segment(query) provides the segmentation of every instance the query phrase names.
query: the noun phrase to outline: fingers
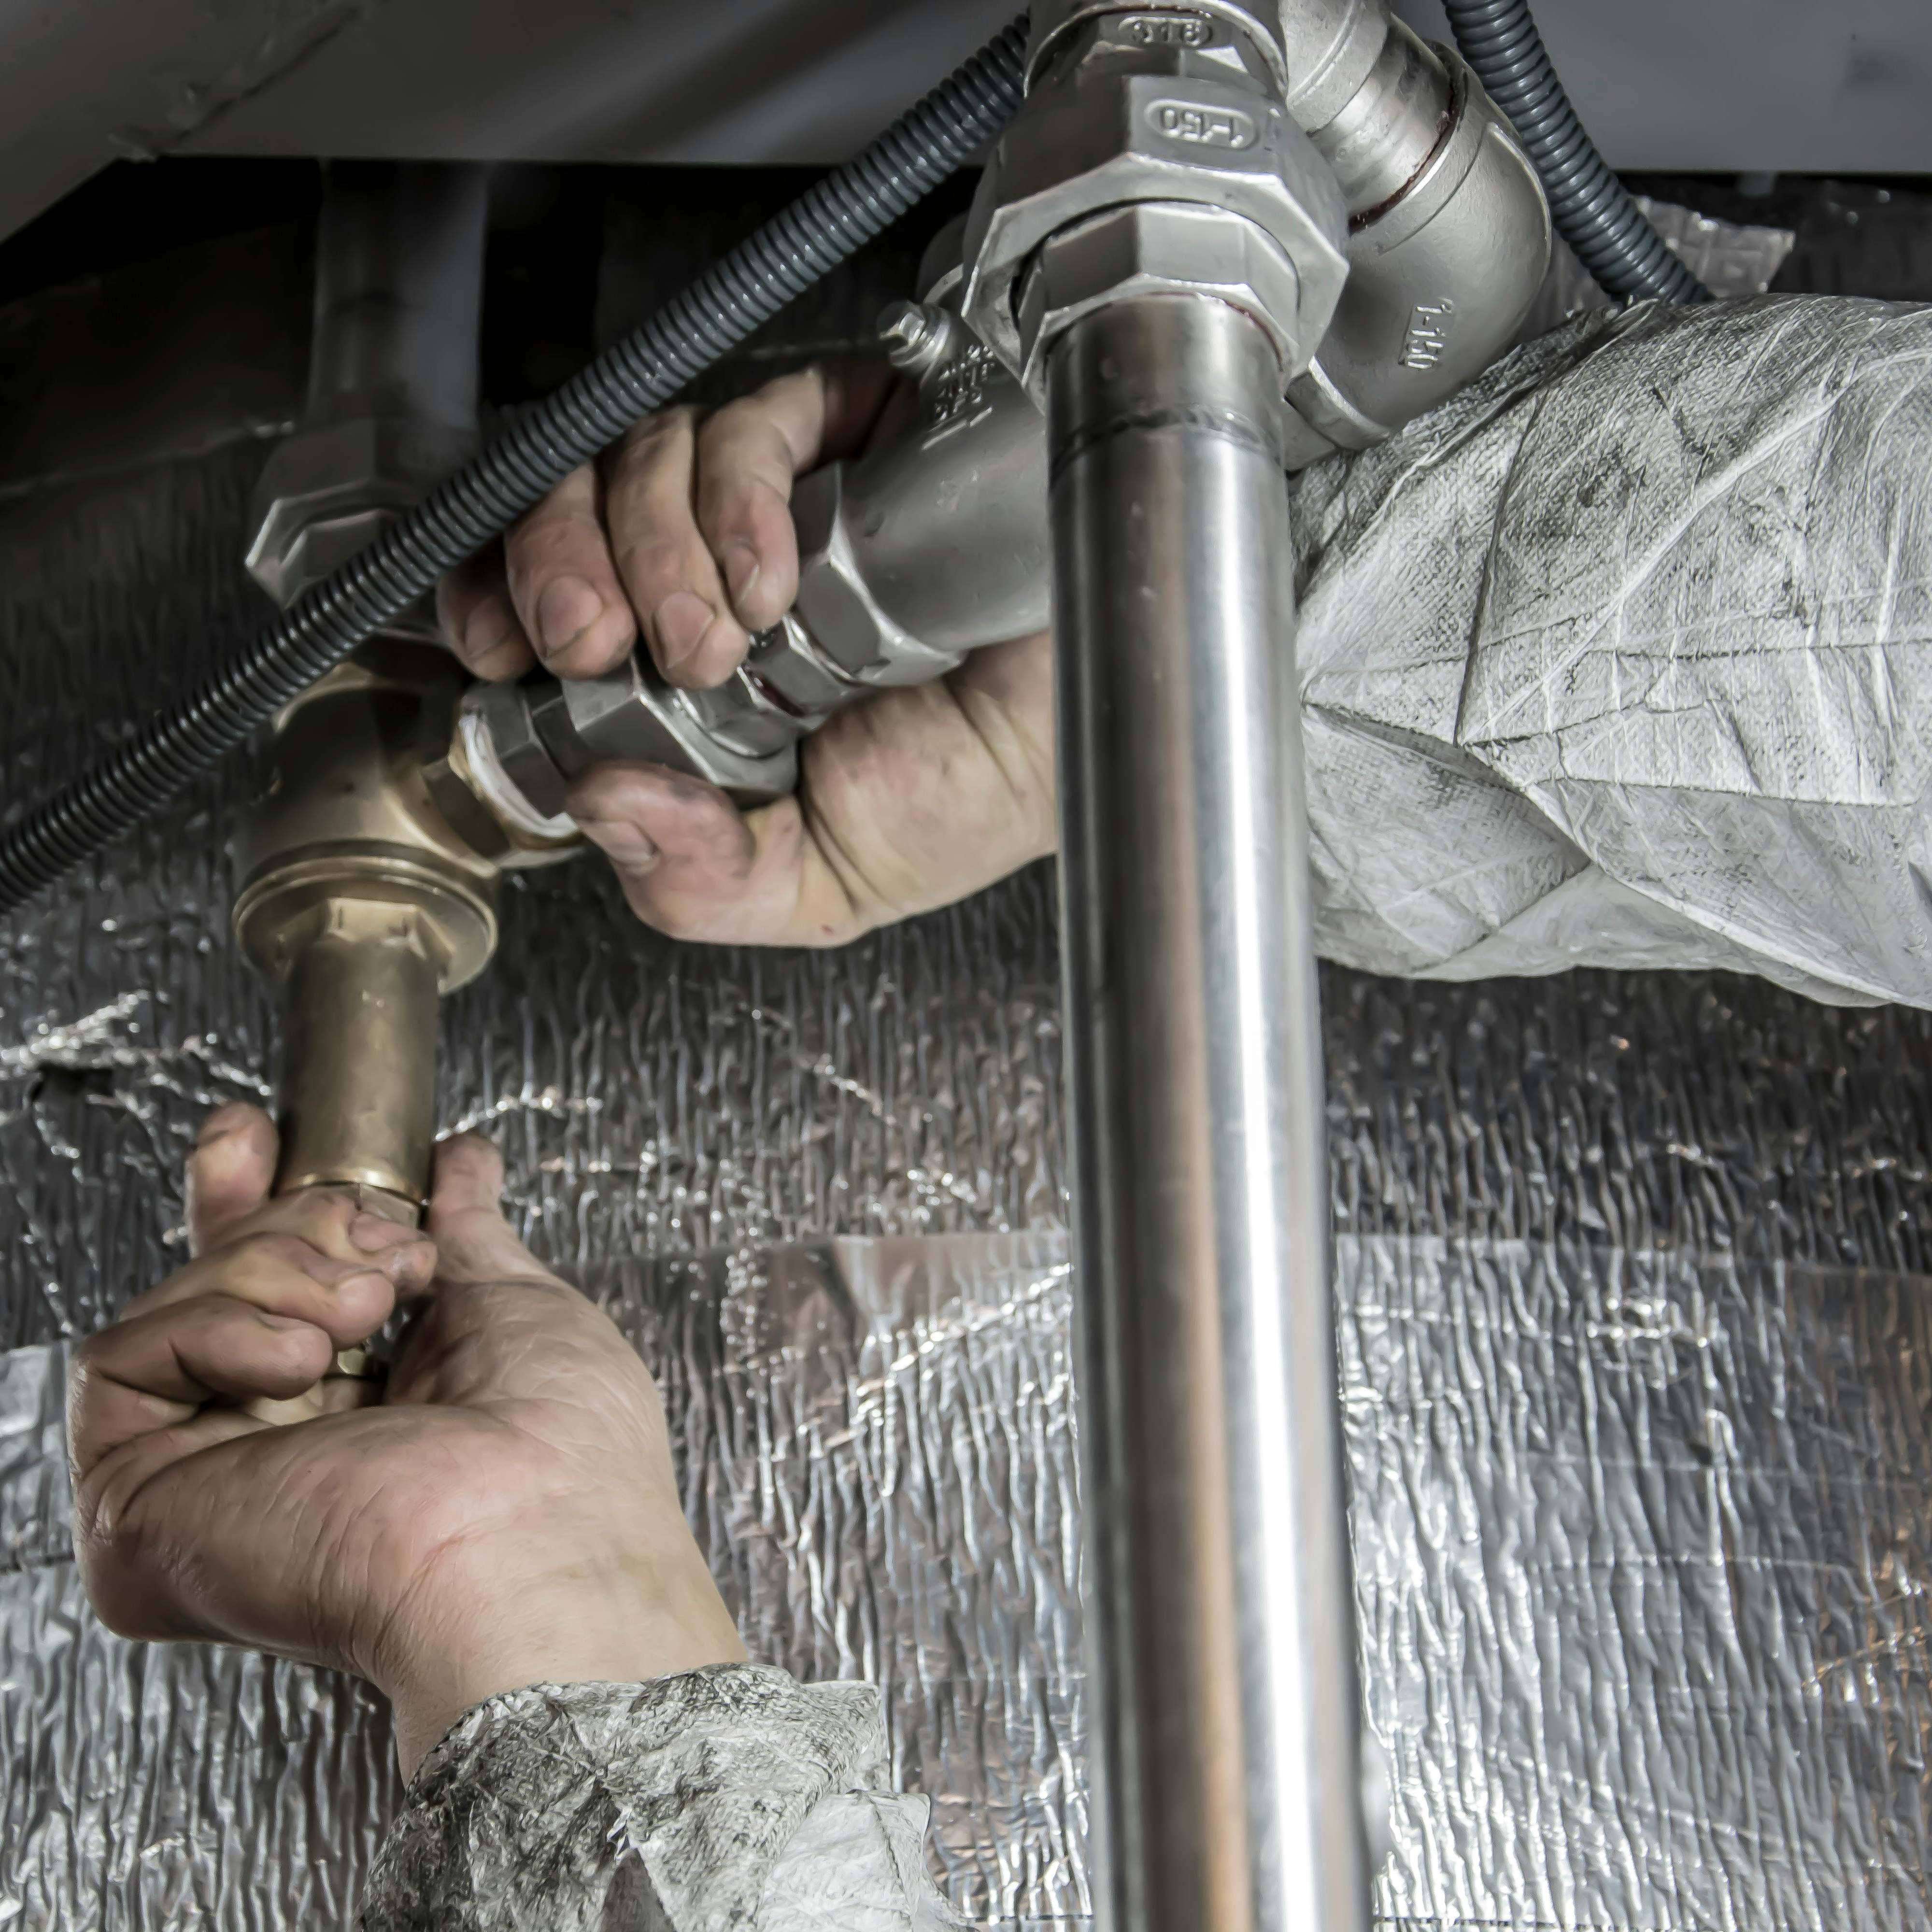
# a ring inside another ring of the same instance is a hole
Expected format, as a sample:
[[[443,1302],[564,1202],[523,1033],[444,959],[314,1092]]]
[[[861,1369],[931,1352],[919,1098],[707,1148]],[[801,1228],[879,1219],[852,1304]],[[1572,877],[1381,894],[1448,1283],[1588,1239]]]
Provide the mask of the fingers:
[[[504,1172],[501,1156],[492,1143],[480,1136],[467,1133],[446,1140],[436,1148],[426,1226],[440,1256],[439,1279],[447,1283],[556,1279],[529,1251],[502,1216],[500,1199]]]
[[[687,409],[665,412],[636,426],[608,460],[606,514],[620,572],[652,656],[668,681],[692,688],[715,686],[730,675],[748,647],[748,633],[734,614],[718,566],[699,530],[694,514],[698,412]]]
[[[323,1328],[227,1296],[209,1294],[188,1304],[155,1309],[90,1337],[77,1350],[70,1383],[69,1434],[76,1477],[83,1479],[103,1457],[136,1438],[187,1424],[211,1400],[291,1399],[316,1384],[331,1366],[335,1344]],[[176,1446],[183,1454],[202,1444],[184,1437]]]
[[[85,1342],[76,1352],[70,1397],[70,1436],[76,1473],[85,1474],[105,1453],[149,1430],[179,1430],[214,1396],[286,1400],[310,1388],[328,1371],[335,1349],[363,1342],[392,1312],[399,1290],[424,1286],[434,1268],[434,1249],[415,1233],[360,1213],[344,1197],[314,1192],[268,1203],[241,1222],[242,1228],[130,1306],[118,1323]],[[164,1460],[196,1445],[185,1437],[157,1447]]]
[[[875,414],[890,374],[879,364],[835,368],[818,367],[784,376],[718,411],[704,424],[697,436],[694,512],[697,527],[724,582],[734,616],[749,632],[760,630],[778,621],[796,595],[799,557],[789,506],[794,479],[828,457],[855,446]]]
[[[777,621],[796,592],[797,550],[788,508],[793,478],[818,462],[856,451],[874,424],[895,378],[885,363],[874,360],[788,374],[704,421],[689,408],[663,412],[638,424],[608,460],[603,478],[591,466],[576,471],[508,532],[502,544],[448,576],[438,589],[438,617],[453,650],[473,673],[490,680],[518,676],[536,661],[562,677],[594,676],[618,664],[642,634],[658,667],[673,683],[693,688],[720,684],[742,658],[752,632]]]
[[[741,662],[752,632],[776,622],[796,594],[799,560],[788,506],[794,477],[822,460],[856,448],[874,419],[894,379],[883,362],[814,368],[782,377],[703,420],[692,410],[668,411],[637,426],[609,462],[604,514],[620,571],[654,658],[670,682],[695,688],[720,684]]]
[[[272,1120],[261,1108],[237,1102],[218,1109],[203,1124],[186,1169],[186,1202],[190,1252],[199,1256],[225,1238],[226,1231],[259,1209],[268,1197],[278,1154],[278,1136]]]
[[[439,626],[454,652],[473,674],[490,681],[502,681],[522,676],[537,659],[512,601],[502,544],[495,544],[444,578],[436,587],[436,608]]]
[[[675,937],[717,943],[823,946],[843,944],[878,925],[959,898],[1052,850],[1054,840],[1052,650],[1044,634],[978,651],[948,680],[917,688],[886,692],[835,716],[805,746],[798,796],[740,815],[723,794],[698,780],[653,767],[612,765],[586,773],[568,794],[570,813],[610,858],[632,907],[646,922]]]
[[[121,1318],[124,1322],[214,1294],[224,1294],[262,1310],[309,1322],[328,1331],[339,1347],[362,1342],[388,1317],[400,1291],[424,1286],[434,1268],[434,1250],[420,1238],[380,1252],[340,1258],[326,1254],[297,1234],[262,1229],[245,1234],[190,1263],[160,1286],[130,1302]]]
[[[350,1196],[317,1189],[271,1201],[268,1197],[278,1158],[278,1136],[268,1116],[260,1108],[239,1103],[219,1108],[206,1123],[188,1164],[186,1192],[191,1253],[200,1257],[248,1234],[278,1234],[296,1237],[333,1260],[382,1268],[400,1288],[410,1289],[425,1284],[434,1270],[434,1249],[416,1231],[357,1209]],[[159,1297],[181,1299],[172,1282],[135,1305],[144,1305]]]
[[[503,549],[508,591],[521,630],[545,668],[561,677],[597,676],[623,661],[635,643],[638,628],[605,534],[598,472],[588,465],[572,473],[506,534]]]

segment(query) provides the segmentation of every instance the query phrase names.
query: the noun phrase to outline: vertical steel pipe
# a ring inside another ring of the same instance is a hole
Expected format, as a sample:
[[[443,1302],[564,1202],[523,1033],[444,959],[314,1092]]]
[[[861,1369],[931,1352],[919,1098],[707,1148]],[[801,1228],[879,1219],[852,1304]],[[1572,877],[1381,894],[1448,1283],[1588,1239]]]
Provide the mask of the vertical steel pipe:
[[[1358,1932],[1369,1922],[1352,1612],[1342,1498],[1322,1135],[1323,1094],[1292,641],[1293,598],[1277,357],[1259,327],[1212,298],[1176,296],[1117,301],[1070,326],[1050,351],[1048,392],[1065,918],[1090,1559],[1088,1655],[1097,1674],[1095,1779],[1106,1923],[1119,1932]]]
[[[488,170],[473,165],[338,160],[328,164],[318,230],[312,349],[305,420],[309,424],[385,416],[475,434],[481,349],[478,320],[488,214]]]

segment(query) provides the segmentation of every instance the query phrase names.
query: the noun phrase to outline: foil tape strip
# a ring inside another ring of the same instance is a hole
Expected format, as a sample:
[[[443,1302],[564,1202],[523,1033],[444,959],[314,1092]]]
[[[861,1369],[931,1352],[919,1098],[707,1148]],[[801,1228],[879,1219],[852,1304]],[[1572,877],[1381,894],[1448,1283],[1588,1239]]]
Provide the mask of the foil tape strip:
[[[1338,1244],[1337,1280],[1366,1697],[1394,1773],[1393,1840],[1378,1916],[1390,1924],[1894,1932],[1932,1924],[1925,1887],[1932,1712],[1924,1576],[1932,1564],[1932,1280],[1900,1274],[1532,1243],[1367,1238]],[[977,1921],[1032,1928],[1086,1916],[1069,1269],[1058,1235],[840,1243],[610,1268],[591,1283],[652,1361],[664,1384],[690,1510],[756,1654],[810,1676],[866,1676],[884,1690],[896,1778],[934,1796],[934,1852],[946,1890]],[[388,1730],[372,1698],[323,1675],[195,1647],[149,1651],[106,1637],[85,1613],[67,1563],[51,1560],[0,1578],[0,1670],[10,1781],[0,1820],[0,1898],[35,1922],[194,1927],[340,1924],[393,1792],[383,1766]],[[46,1446],[59,1350],[10,1358],[6,1437]],[[17,1455],[0,1490],[10,1542],[46,1548],[62,1527],[57,1484],[27,1478]]]
[[[1742,298],[1766,293],[1796,245],[1796,235],[1790,229],[1718,222],[1677,204],[1639,196],[1637,203],[1672,249],[1720,299]],[[1519,338],[1526,342],[1548,332],[1580,312],[1617,306],[1561,237],[1554,237],[1550,267]]]

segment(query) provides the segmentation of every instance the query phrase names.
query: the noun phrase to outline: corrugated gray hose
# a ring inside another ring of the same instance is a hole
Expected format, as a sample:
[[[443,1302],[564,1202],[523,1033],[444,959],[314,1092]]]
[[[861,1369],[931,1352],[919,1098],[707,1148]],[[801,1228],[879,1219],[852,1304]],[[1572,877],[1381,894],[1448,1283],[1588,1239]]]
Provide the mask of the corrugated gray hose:
[[[0,840],[0,913],[8,910],[161,808],[278,710],[432,588],[443,574],[482,548],[576,468],[679,391],[900,215],[998,134],[1023,98],[1026,22],[1023,15],[892,125],[856,158],[827,176],[551,396],[530,411],[362,552],[302,597],[242,652],[80,777],[22,812]]]
[[[1671,250],[1606,164],[1574,113],[1525,0],[1443,0],[1459,50],[1498,106],[1508,116],[1546,188],[1556,228],[1606,292],[1617,298],[1689,303],[1711,300],[1711,292]]]

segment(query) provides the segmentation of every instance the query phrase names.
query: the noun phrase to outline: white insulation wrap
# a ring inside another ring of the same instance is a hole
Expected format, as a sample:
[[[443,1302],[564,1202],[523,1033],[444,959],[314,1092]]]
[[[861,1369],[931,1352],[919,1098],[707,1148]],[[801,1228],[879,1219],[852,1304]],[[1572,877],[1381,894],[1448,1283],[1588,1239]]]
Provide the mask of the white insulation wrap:
[[[1932,310],[1792,296],[1694,310],[1650,308],[1585,317],[1513,356],[1467,392],[1382,449],[1308,472],[1295,496],[1303,605],[1300,647],[1324,953],[1376,972],[1469,979],[1598,965],[1740,968],[1829,1001],[1932,1003],[1932,866],[1926,797],[1932,766]]]

